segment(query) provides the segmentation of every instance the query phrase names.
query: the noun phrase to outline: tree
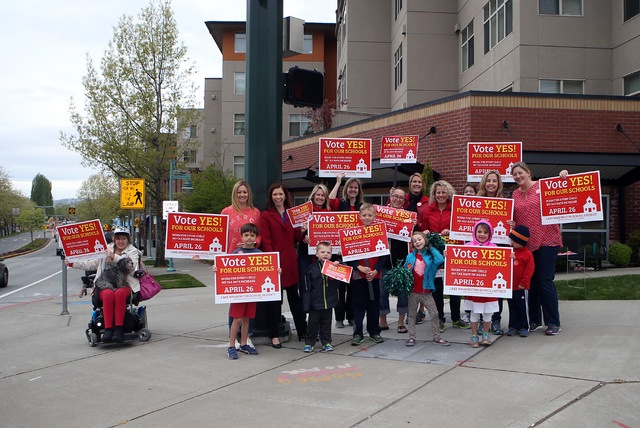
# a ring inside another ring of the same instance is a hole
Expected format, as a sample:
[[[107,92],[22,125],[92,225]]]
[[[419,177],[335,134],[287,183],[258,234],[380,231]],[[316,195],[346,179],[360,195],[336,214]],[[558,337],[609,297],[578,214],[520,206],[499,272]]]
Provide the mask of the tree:
[[[337,113],[335,112],[336,102],[325,99],[321,107],[314,109],[310,108],[305,110],[302,114],[310,120],[309,128],[304,134],[311,134],[318,133],[331,128],[333,119]]]
[[[33,231],[41,229],[44,224],[44,211],[40,208],[36,208],[32,206],[32,207],[21,210],[21,212],[17,219],[17,223],[21,226],[22,231],[29,230],[31,234],[31,240],[33,243]]]
[[[78,192],[79,201],[76,206],[76,214],[80,220],[85,220],[100,219],[103,224],[111,224],[112,220],[122,213],[120,209],[119,192],[118,194],[119,185],[118,180],[112,176],[103,172],[90,176],[87,180],[83,182]]]
[[[221,169],[211,165],[201,172],[192,176],[194,191],[188,195],[182,195],[180,199],[182,210],[201,213],[220,213],[222,209],[231,204],[231,193],[234,185],[237,179],[230,174],[222,171]]]
[[[30,199],[38,206],[46,207],[48,206],[53,207],[52,186],[50,181],[42,174],[38,173],[32,181],[32,185]]]
[[[20,211],[28,208],[33,207],[33,203],[26,197],[21,194],[18,190],[14,189],[10,178],[4,167],[0,167],[0,236],[6,235],[10,233],[11,229],[15,224],[16,217],[13,213],[13,209],[16,208]]]
[[[102,167],[118,178],[145,178],[148,195],[156,213],[162,213],[162,199],[167,199],[170,161],[176,158],[176,137],[178,130],[197,122],[199,111],[195,110],[196,88],[191,80],[194,70],[188,63],[186,47],[178,39],[177,26],[169,0],[152,0],[148,7],[142,9],[135,20],[130,16],[123,16],[114,30],[114,35],[101,61],[99,70],[95,68],[90,57],[87,58],[87,73],[83,79],[85,94],[84,116],[77,111],[72,100],[70,110],[76,135],[61,134],[61,141],[64,146],[79,153],[83,158],[83,164]],[[166,264],[164,253],[164,223],[159,222],[155,262],[158,267]],[[182,145],[181,150],[190,149]]]

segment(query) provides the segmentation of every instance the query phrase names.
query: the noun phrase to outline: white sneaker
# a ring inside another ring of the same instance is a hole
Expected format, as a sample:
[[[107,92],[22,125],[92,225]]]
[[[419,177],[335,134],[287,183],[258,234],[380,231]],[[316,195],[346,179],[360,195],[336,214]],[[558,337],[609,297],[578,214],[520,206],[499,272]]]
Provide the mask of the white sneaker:
[[[470,317],[468,313],[467,312],[463,312],[463,314],[461,314],[461,319],[466,323],[470,323]]]
[[[251,346],[249,347],[255,348],[254,344],[252,342],[250,337],[248,337],[247,340],[247,345]]]
[[[238,340],[236,338],[235,342],[235,346],[236,350],[240,350],[241,345],[240,344]]]

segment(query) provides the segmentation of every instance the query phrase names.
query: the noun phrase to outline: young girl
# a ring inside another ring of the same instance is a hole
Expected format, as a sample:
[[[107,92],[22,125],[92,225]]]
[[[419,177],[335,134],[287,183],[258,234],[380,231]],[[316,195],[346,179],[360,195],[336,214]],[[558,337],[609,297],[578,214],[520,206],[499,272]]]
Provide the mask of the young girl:
[[[470,315],[472,335],[470,343],[471,347],[476,348],[480,346],[480,340],[478,334],[478,326],[481,314],[484,321],[484,330],[482,334],[482,345],[491,346],[491,341],[489,335],[491,315],[498,310],[498,298],[488,297],[466,296],[464,310],[471,310],[471,317]],[[484,246],[497,246],[491,240],[493,231],[491,226],[486,220],[479,220],[474,227],[474,239],[465,245]]]
[[[430,316],[433,335],[433,342],[442,346],[450,346],[448,341],[440,337],[440,321],[437,308],[432,293],[435,289],[434,280],[437,269],[444,261],[443,257],[434,247],[426,248],[427,242],[427,236],[422,231],[415,231],[412,236],[412,243],[415,250],[407,256],[404,266],[408,269],[412,271],[414,279],[414,286],[412,291],[408,297],[408,324],[409,338],[406,343],[406,346],[411,347],[415,345],[416,329],[416,319],[418,304],[423,303]]]

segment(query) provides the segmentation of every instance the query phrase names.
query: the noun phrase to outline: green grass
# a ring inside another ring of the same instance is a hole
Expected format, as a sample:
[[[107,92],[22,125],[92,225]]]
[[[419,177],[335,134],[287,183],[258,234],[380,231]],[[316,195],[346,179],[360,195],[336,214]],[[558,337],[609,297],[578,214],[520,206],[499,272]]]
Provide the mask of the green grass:
[[[153,276],[160,285],[161,285],[162,289],[195,288],[196,287],[205,287],[205,284],[188,274],[174,273],[169,274],[155,275]]]
[[[556,279],[555,282],[558,293],[559,300],[640,300],[640,275],[624,275],[622,276],[616,276],[597,278],[591,278],[568,280]]]

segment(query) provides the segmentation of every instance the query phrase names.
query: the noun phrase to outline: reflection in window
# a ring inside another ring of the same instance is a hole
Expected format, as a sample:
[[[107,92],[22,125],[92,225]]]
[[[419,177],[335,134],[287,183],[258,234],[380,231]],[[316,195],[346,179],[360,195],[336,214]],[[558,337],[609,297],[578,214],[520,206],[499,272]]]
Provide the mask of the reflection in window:
[[[582,8],[582,0],[539,0],[539,14],[556,15],[579,16],[583,15]]]
[[[237,53],[246,53],[246,34],[244,33],[236,33],[235,36],[234,52]]]
[[[625,96],[629,95],[633,95],[640,94],[640,71],[635,72],[623,78],[624,86],[624,94]]]
[[[461,31],[462,41],[461,47],[462,53],[462,72],[466,71],[469,67],[473,66],[474,62],[474,39],[473,24],[473,20]]]
[[[245,135],[245,114],[234,114],[234,135]]]
[[[237,94],[245,94],[246,92],[246,73],[244,72],[234,72],[234,93]]]
[[[513,31],[513,4],[512,0],[491,0],[483,7],[484,23],[484,53],[488,52],[492,49],[502,40]]]

